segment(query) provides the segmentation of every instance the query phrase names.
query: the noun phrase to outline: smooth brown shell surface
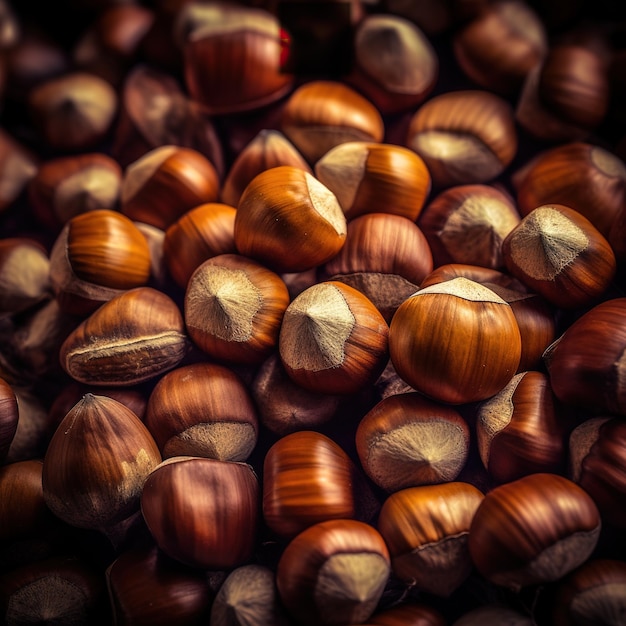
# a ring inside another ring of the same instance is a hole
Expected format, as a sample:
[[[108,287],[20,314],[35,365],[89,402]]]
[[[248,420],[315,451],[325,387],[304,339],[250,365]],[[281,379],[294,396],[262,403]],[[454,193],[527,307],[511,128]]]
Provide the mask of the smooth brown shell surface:
[[[575,483],[557,474],[537,473],[499,486],[488,493],[474,516],[469,534],[469,547],[472,560],[480,573],[494,583],[515,590],[531,585],[558,580],[580,565],[591,555],[598,541],[601,525],[600,514],[591,497]]]
[[[145,521],[158,546],[172,558],[193,567],[212,570],[229,569],[245,562],[251,558],[255,544],[258,518],[258,481],[251,467],[245,464],[198,457],[174,457],[157,466],[147,478],[141,496],[141,510]]]
[[[271,446],[264,459],[263,512],[265,521],[272,531],[283,537],[293,536],[310,526],[328,519],[351,518],[355,516],[355,495],[352,488],[354,467],[349,457],[339,445],[323,434],[313,431],[298,431],[283,437]]]
[[[185,356],[189,347],[182,314],[175,302],[167,295],[150,287],[141,287],[128,291],[104,304],[76,327],[63,342],[60,351],[61,365],[72,378],[85,384],[123,386],[131,385],[151,379],[176,366]]]
[[[521,354],[521,338],[517,322],[510,306],[491,290],[476,282],[461,277],[421,289],[399,306],[391,322],[389,334],[390,358],[399,375],[415,389],[436,400],[457,404],[485,399],[500,391],[516,373]]]

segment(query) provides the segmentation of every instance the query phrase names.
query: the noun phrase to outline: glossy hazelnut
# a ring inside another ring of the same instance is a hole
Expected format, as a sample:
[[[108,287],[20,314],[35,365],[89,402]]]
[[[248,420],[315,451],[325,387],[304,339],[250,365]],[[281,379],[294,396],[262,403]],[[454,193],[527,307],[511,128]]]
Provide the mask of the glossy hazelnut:
[[[461,277],[480,283],[492,290],[510,305],[519,327],[522,344],[522,348],[518,372],[543,368],[543,353],[556,337],[556,322],[555,309],[542,296],[529,290],[518,280],[505,272],[480,266],[453,263],[441,265],[433,270],[421,283],[422,288],[456,278]]]
[[[268,10],[217,2],[203,3],[190,3],[180,11],[175,27],[183,54],[183,68],[186,87],[193,99],[201,104],[212,115],[228,114],[256,109],[269,104],[286,95],[292,87],[293,76],[283,70],[282,63],[285,46],[278,18]]]
[[[338,254],[320,268],[319,272],[320,280],[325,278],[342,282],[357,289],[366,295],[383,315],[386,321],[390,322],[394,312],[405,299],[417,291],[419,284],[433,270],[433,261],[431,251],[426,238],[419,227],[408,218],[388,213],[369,213],[356,217],[348,222],[346,242]]]
[[[569,309],[593,304],[607,290],[616,273],[616,258],[607,240],[582,214],[567,206],[555,204],[549,204],[535,208],[508,234],[502,244],[502,253],[507,270],[530,289],[541,295],[549,302],[558,307]]]
[[[182,314],[176,303],[167,295],[150,287],[140,287],[125,292],[105,303],[77,326],[68,336],[61,346],[59,356],[62,367],[74,380],[87,384],[101,386],[131,386],[154,378],[177,366],[189,350],[189,341],[186,333]]]
[[[477,410],[476,432],[481,459],[490,476],[498,483],[510,482],[530,473],[562,473],[565,468],[566,449],[565,442],[565,424],[559,412],[547,375],[536,371],[528,371],[517,374],[502,391],[480,405]]]
[[[373,613],[382,595],[390,574],[389,552],[382,537],[374,527],[359,521],[340,519],[318,523],[305,530],[289,542],[279,560],[276,578],[279,595],[288,612],[302,624],[311,625],[342,623],[363,623]]]
[[[392,570],[397,577],[422,591],[444,597],[448,596],[468,578],[473,568],[468,549],[468,535],[473,518],[484,497],[482,492],[468,483],[450,481],[439,485],[420,486],[402,489],[389,496],[383,504],[378,521],[378,528],[388,547],[391,557]]]
[[[325,281],[306,289],[290,303],[285,312],[280,330],[278,347],[281,361],[290,378],[303,387],[316,392],[336,394],[356,393],[375,381],[382,372],[388,360],[388,342],[389,328],[382,315],[375,306],[363,293],[339,281]]]
[[[335,194],[347,219],[350,220],[363,214],[385,212],[405,217],[413,221],[418,219],[431,188],[431,179],[429,171],[421,157],[411,150],[394,144],[373,143],[364,141],[349,141],[332,148],[315,163],[315,176]]]
[[[439,59],[429,39],[415,23],[397,15],[383,13],[366,15],[355,28],[353,44],[354,67],[347,77],[347,82],[369,98],[383,114],[391,114],[409,110],[415,107],[425,100],[435,86],[439,71]]]
[[[347,85],[337,81],[311,80],[298,87],[288,98],[283,108],[280,128],[310,164],[314,164],[332,148],[342,143],[353,141],[382,142],[384,135],[384,123],[381,115],[372,102]]]
[[[34,535],[43,530],[52,522],[52,516],[44,500],[42,481],[43,462],[39,459],[29,459],[8,464],[0,467],[0,539],[4,542],[9,542],[22,537]]]
[[[0,317],[14,315],[30,309],[52,297],[53,293],[50,278],[50,260],[44,246],[34,239],[18,237],[6,237],[0,240]]]
[[[13,390],[16,396],[18,411],[18,418],[17,427],[4,460],[6,464],[42,458],[48,446],[50,435],[47,426],[47,412],[43,397],[31,386],[26,387],[13,384]]]
[[[369,477],[380,487],[388,492],[394,492],[404,488],[428,484],[442,483],[455,480],[465,465],[469,454],[470,436],[469,426],[460,413],[451,407],[430,401],[416,392],[409,392],[386,397],[365,414],[358,424],[355,435],[357,452],[362,466]]]
[[[337,443],[325,435],[315,431],[297,431],[278,439],[269,449],[265,456],[263,464],[263,518],[271,531],[282,537],[292,537],[311,525],[330,519],[353,519],[356,514],[355,496],[353,492],[354,466],[349,456]]]
[[[278,354],[274,352],[260,365],[252,381],[250,389],[258,411],[259,421],[266,428],[277,435],[282,436],[294,431],[315,429],[329,422],[339,410],[341,396],[310,391],[295,383],[287,374]]]
[[[54,231],[60,230],[65,223],[78,214],[100,209],[117,210],[122,176],[122,170],[116,161],[104,153],[84,153],[84,154],[56,157],[41,164],[28,186],[28,197],[37,217],[42,225]]]
[[[584,626],[596,623],[612,626],[617,626],[622,619],[625,610],[626,586],[626,564],[622,561],[612,558],[592,558],[571,573],[558,583],[551,614],[554,626]]]
[[[141,625],[166,626],[174,621],[181,626],[189,626],[208,616],[214,595],[204,572],[183,565],[171,559],[151,543],[146,546],[138,545],[130,547],[117,555],[105,572],[109,600],[113,619],[120,626]]]
[[[139,388],[127,387],[95,387],[74,381],[70,381],[61,388],[51,401],[48,411],[48,426],[52,434],[66,415],[83,397],[87,393],[109,397],[123,404],[133,412],[140,420],[145,422],[145,415],[148,398],[144,390]]]
[[[198,457],[173,457],[154,468],[145,482],[141,497],[141,508],[144,520],[159,548],[170,557],[192,567],[213,570],[230,569],[244,563],[252,557],[256,538],[259,505],[258,496],[258,481],[251,466],[245,464]]]
[[[184,315],[187,332],[192,340],[203,352],[220,361],[232,363],[259,364],[277,347],[282,320],[289,302],[288,290],[279,275],[252,259],[237,254],[214,256],[200,265],[194,272],[188,282],[184,298]]]
[[[121,212],[132,220],[146,223],[160,228],[164,230],[188,210],[205,203],[217,201],[219,194],[219,179],[214,166],[205,156],[196,150],[172,145],[164,145],[151,150],[126,167],[123,177],[120,202]]]
[[[514,176],[519,212],[525,216],[537,207],[547,204],[554,203],[565,205],[581,213],[607,238],[611,235],[612,226],[624,205],[626,194],[626,167],[621,159],[615,154],[600,146],[582,142],[568,142],[568,143],[542,151]]]
[[[414,388],[435,400],[458,404],[483,400],[500,391],[511,379],[517,370],[521,354],[521,337],[517,322],[510,306],[492,290],[474,281],[461,277],[421,289],[399,306],[391,322],[389,333],[389,346],[391,360],[399,375]]]
[[[595,548],[599,537],[601,525],[599,512],[591,497],[575,483],[557,474],[536,473],[499,486],[488,492],[475,514],[469,532],[469,550],[475,566],[484,577],[495,584],[517,591],[525,587],[558,580],[587,560]]]
[[[234,228],[235,244],[240,254],[256,259],[277,272],[300,272],[319,266],[334,256],[344,244],[346,236],[346,220],[336,197],[328,188],[307,172],[297,167],[284,165],[275,167],[258,174],[247,186],[238,204]]]
[[[163,375],[155,385],[148,399],[145,422],[165,458],[176,456],[199,456],[228,461],[245,461],[256,445],[258,430],[256,410],[249,392],[242,379],[227,367],[210,363],[196,363],[177,368]]]
[[[210,622],[212,626],[236,626],[240,624],[249,622],[277,626],[289,626],[288,618],[278,596],[275,573],[272,569],[264,565],[254,564],[247,564],[236,568],[229,573],[217,593],[211,607],[211,618]]]
[[[455,58],[466,75],[479,86],[506,96],[518,94],[528,73],[542,62],[548,50],[548,37],[545,25],[533,7],[519,0],[504,0],[490,4],[472,20],[462,26],[453,38],[453,47]]]
[[[481,90],[460,90],[436,95],[420,106],[411,118],[406,137],[406,145],[423,158],[431,174],[434,187],[440,188],[454,185],[484,183],[492,180],[504,172],[517,154],[517,133],[512,109],[506,100],[495,94]]]
[[[609,96],[607,66],[602,55],[593,49],[575,45],[562,44],[551,47],[541,68],[538,86],[541,101],[556,115],[563,117],[570,122],[583,127],[595,128],[602,120],[606,112]]]
[[[245,189],[255,176],[268,169],[283,165],[298,167],[312,174],[311,168],[296,148],[283,133],[275,129],[263,129],[255,136],[235,158],[226,176],[221,192],[222,201],[233,206],[237,206]]]
[[[163,245],[164,259],[169,272],[178,286],[185,290],[192,274],[203,262],[218,255],[235,253],[234,228],[236,207],[226,204],[214,202],[200,205],[186,212],[166,229]]]
[[[204,113],[198,103],[190,99],[174,76],[151,65],[138,63],[129,70],[121,88],[120,99],[120,110],[112,137],[111,154],[124,168],[141,158],[145,154],[163,145],[175,145],[196,150],[210,160],[220,180],[224,172],[224,158],[222,146],[214,124],[210,117]]]
[[[112,86],[105,80],[89,72],[73,71],[58,77],[49,79],[37,86],[30,92],[28,101],[33,121],[44,143],[52,149],[62,151],[86,151],[96,148],[108,135],[112,127],[118,107],[118,97]]]
[[[57,237],[50,253],[50,278],[55,293],[63,310],[75,314],[88,314],[103,303],[128,290],[148,284],[151,270],[151,256],[146,238],[133,222],[121,213],[107,209],[97,209],[71,217]]]
[[[418,223],[428,242],[431,249],[435,266],[454,263],[482,266],[495,269],[505,267],[501,250],[502,242],[514,227],[518,225],[521,218],[513,199],[506,193],[492,186],[483,184],[473,185],[458,185],[442,191],[430,201],[420,215]]]
[[[133,412],[121,403],[111,398],[87,393],[67,414],[54,433],[44,457],[42,479],[44,500],[51,511],[62,520],[73,526],[98,530],[108,536],[114,544],[117,540],[115,528],[138,511],[144,482],[149,474],[161,461],[161,455],[149,431]]]
[[[562,42],[551,46],[542,63],[528,73],[515,112],[516,120],[526,132],[539,139],[549,141],[578,141],[587,139],[605,118],[609,104],[610,85],[608,75],[608,65],[602,53],[585,44]]]
[[[596,417],[583,422],[572,431],[569,441],[570,459],[570,477],[592,497],[605,521],[616,528],[626,528],[626,515],[621,504],[625,495],[624,478],[626,474],[626,425],[619,417],[609,418]]]
[[[557,327],[555,308],[551,305],[540,295],[525,289],[510,289],[492,284],[488,286],[510,305],[518,324],[522,342],[522,348],[518,372],[522,372],[537,369],[542,369],[543,364],[542,355],[556,337]]]

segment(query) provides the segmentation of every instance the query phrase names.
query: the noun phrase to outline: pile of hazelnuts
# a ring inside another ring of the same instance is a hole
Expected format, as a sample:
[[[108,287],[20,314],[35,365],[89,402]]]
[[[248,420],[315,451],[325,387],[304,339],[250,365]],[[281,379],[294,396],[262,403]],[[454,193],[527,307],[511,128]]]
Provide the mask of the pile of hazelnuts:
[[[20,624],[323,626],[624,625],[626,618],[626,50],[626,20],[614,2],[503,0],[61,0],[55,3],[0,0],[0,623]]]

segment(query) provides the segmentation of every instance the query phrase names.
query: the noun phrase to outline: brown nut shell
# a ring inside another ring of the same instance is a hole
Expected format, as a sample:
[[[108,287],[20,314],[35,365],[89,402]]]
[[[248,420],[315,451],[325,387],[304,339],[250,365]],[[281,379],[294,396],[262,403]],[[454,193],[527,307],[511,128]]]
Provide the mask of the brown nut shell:
[[[246,188],[237,207],[234,229],[235,244],[239,253],[257,260],[279,273],[304,271],[320,265],[332,258],[344,245],[347,229],[345,217],[335,195],[312,175],[298,167],[283,165],[266,170],[255,177]]]
[[[551,615],[554,626],[572,626],[576,624],[590,624],[594,622],[615,626],[619,624],[626,610],[626,563],[614,558],[592,558],[571,573],[558,583],[552,607]]]
[[[45,530],[46,526],[50,526],[53,520],[52,515],[45,502],[43,493],[42,480],[43,464],[41,459],[29,459],[7,464],[0,467],[0,538],[3,542],[8,543],[23,538],[35,535]]]
[[[288,290],[280,276],[256,261],[237,254],[215,256],[202,263],[193,273],[186,288],[184,300],[184,315],[187,332],[192,340],[202,351],[222,362],[256,364],[264,360],[277,346],[283,317],[289,302]]]
[[[492,290],[474,281],[461,277],[421,289],[399,306],[391,322],[389,333],[389,346],[391,360],[400,377],[415,389],[436,400],[458,404],[486,399],[501,390],[512,378],[518,367],[521,354],[521,338],[518,325],[510,306]]]
[[[469,533],[469,547],[472,560],[480,573],[493,583],[518,591],[524,587],[558,580],[587,560],[597,544],[601,527],[600,514],[591,497],[575,483],[557,474],[538,473],[498,486],[487,494],[475,514]]]
[[[462,277],[479,282],[493,291],[510,305],[519,327],[522,343],[522,349],[518,372],[541,369],[543,365],[543,353],[556,337],[556,321],[554,307],[538,294],[528,290],[521,282],[507,273],[485,267],[463,264],[453,263],[441,265],[433,270],[421,283],[421,288],[458,277]]]
[[[576,308],[592,304],[607,290],[615,275],[617,262],[610,245],[603,235],[581,213],[563,205],[551,204],[537,207],[522,219],[520,223],[508,234],[502,244],[502,252],[507,270],[532,290],[540,294],[549,302],[561,308]]]
[[[318,523],[307,529],[291,540],[283,552],[279,561],[276,578],[280,598],[289,613],[301,623],[308,626],[337,623],[362,623],[373,613],[381,597],[390,574],[389,552],[382,537],[374,527],[359,521],[340,519]]]
[[[388,342],[389,328],[382,315],[374,305],[363,293],[339,281],[326,281],[308,288],[296,297],[286,309],[280,331],[278,347],[282,364],[290,377],[298,384],[311,391],[342,394],[355,393],[375,381],[382,372],[388,360]]]
[[[626,528],[626,513],[622,505],[623,500],[626,495],[626,425],[620,417],[604,418],[599,417],[587,420],[573,430],[570,436],[570,468],[571,478],[593,498],[605,522],[617,528]]]
[[[503,0],[490,4],[473,19],[464,24],[453,37],[453,47],[455,58],[466,75],[478,85],[506,96],[517,94],[521,89],[527,74],[541,63],[548,50],[547,32],[543,21],[535,10],[526,3],[519,0]]]
[[[312,80],[298,87],[288,98],[283,108],[280,127],[282,131],[298,149],[309,163],[313,164],[332,148],[347,141],[358,141],[381,142],[384,136],[384,123],[380,113],[370,101],[352,88],[338,81]]]
[[[406,139],[406,145],[417,152],[424,160],[432,175],[433,185],[440,188],[460,184],[485,183],[497,177],[509,166],[517,152],[517,133],[512,109],[506,100],[490,92],[479,90],[450,91],[436,96],[420,106],[411,119]]]
[[[314,167],[316,177],[335,194],[348,220],[364,214],[384,212],[402,216],[414,221],[419,217],[431,188],[431,176],[422,158],[412,150],[394,144],[359,141],[352,141],[342,143],[332,148],[317,161]]]
[[[44,498],[47,505],[56,516],[73,526],[100,530],[107,535],[118,524],[138,511],[140,497],[146,477],[161,461],[161,455],[152,437],[144,425],[132,411],[114,399],[87,393],[67,414],[58,427],[48,446],[44,459],[42,480]]]
[[[224,4],[220,9],[219,3],[212,3],[218,5],[217,10],[209,5],[204,19],[199,15],[202,9],[195,9],[198,18],[183,42],[183,66],[186,86],[193,100],[201,103],[207,112],[212,115],[248,111],[268,105],[289,92],[293,83],[293,76],[281,68],[281,59],[285,45],[281,36],[279,20],[269,11],[259,8]],[[180,11],[179,21],[185,21],[184,11]]]
[[[122,170],[119,164],[105,153],[94,152],[82,154],[57,157],[42,163],[33,179],[29,182],[28,196],[36,215],[42,224],[57,232],[71,218],[78,214],[97,209],[117,210],[122,176]]]
[[[150,251],[145,237],[135,224],[121,213],[104,209],[99,209],[75,216],[67,223],[67,235],[63,240],[66,247],[65,253],[73,273],[78,280],[112,289],[125,290],[146,284],[150,276]],[[63,284],[57,276],[56,253],[52,252],[52,276],[58,288]]]
[[[420,215],[418,223],[430,246],[435,266],[454,263],[482,266],[495,269],[504,268],[504,262],[501,249],[503,241],[513,228],[518,225],[521,219],[515,204],[509,195],[492,186],[483,184],[457,185],[442,191],[428,203]]]
[[[613,298],[594,306],[570,325],[557,340],[546,349],[544,357],[553,391],[559,400],[571,406],[580,406],[611,414],[626,415],[626,388],[624,384],[624,364],[626,348],[626,334],[624,326],[624,317],[626,313],[626,298]]]
[[[311,168],[304,158],[281,131],[274,129],[262,129],[245,147],[235,158],[225,178],[221,192],[221,200],[225,203],[236,207],[245,189],[255,176],[268,169],[282,165],[291,165],[312,173]]]
[[[163,247],[164,260],[171,275],[179,287],[185,289],[192,274],[204,261],[217,255],[235,253],[236,249],[234,239],[234,227],[236,207],[221,203],[205,203],[187,211],[175,222],[169,226],[165,232]]]
[[[468,483],[451,481],[440,485],[417,486],[400,490],[389,496],[383,504],[378,521],[378,527],[389,548],[393,572],[400,578],[423,591],[444,597],[448,596],[467,579],[472,569],[472,563],[468,549],[468,536],[473,518],[484,497],[482,492]]]
[[[258,480],[251,467],[245,464],[198,457],[174,457],[163,462],[154,469],[146,479],[141,496],[141,510],[145,521],[159,548],[173,559],[196,568],[216,570],[229,569],[242,564],[251,558],[254,549],[257,530],[259,502],[258,497]]]
[[[123,293],[104,304],[72,331],[60,348],[60,364],[70,376],[79,382],[95,385],[128,386],[149,380],[175,367],[185,356],[189,347],[189,341],[185,331],[183,317],[176,303],[167,295],[150,287],[140,287]]]
[[[201,204],[218,201],[220,185],[217,170],[208,158],[195,149],[181,147],[174,145],[162,145],[146,153],[125,168],[121,189],[120,206],[122,212],[134,221],[143,222],[165,230],[187,211]]]
[[[398,15],[388,13],[368,15],[359,22],[354,34],[353,50],[354,66],[346,80],[372,101],[383,114],[392,114],[410,110],[425,100],[435,86],[439,70],[439,59],[429,39],[415,23]]]
[[[456,479],[466,463],[469,453],[470,433],[468,424],[454,408],[431,401],[416,393],[409,392],[386,397],[367,412],[358,424],[355,437],[357,450],[363,469],[377,485],[389,492],[420,485],[448,482]]]
[[[191,624],[204,618],[209,612],[214,596],[207,576],[203,571],[183,566],[166,555],[154,544],[150,543],[146,546],[136,545],[128,548],[118,555],[105,571],[108,593],[113,619],[120,624],[141,623],[156,626],[166,626],[174,620],[181,625]]]
[[[52,77],[37,86],[29,93],[28,104],[34,122],[46,144],[54,149],[62,151],[84,151],[96,148],[111,130],[118,106],[118,98],[115,90],[107,81],[90,72],[72,71],[58,77]]]
[[[146,412],[145,422],[162,452],[164,458],[176,456],[199,456],[228,461],[245,461],[256,445],[258,426],[255,407],[246,386],[238,375],[229,368],[211,363],[196,363],[177,368],[165,374],[158,380],[149,397]]]
[[[554,203],[567,206],[581,213],[607,238],[611,237],[612,225],[626,203],[626,167],[621,159],[615,154],[600,146],[579,141],[571,142],[543,151],[514,177],[517,194],[518,207],[522,215],[526,215],[539,206]]]
[[[355,517],[355,495],[353,491],[354,466],[350,458],[338,444],[327,436],[315,431],[298,431],[282,437],[271,446],[264,459],[263,514],[266,523],[272,531],[283,537],[292,537],[311,525],[330,519],[350,519]]]
[[[562,473],[565,468],[565,423],[559,415],[556,399],[550,387],[549,378],[542,372],[528,371],[517,374],[504,389],[478,407],[476,427],[479,452],[484,466],[497,483],[511,482],[524,475],[541,472]]]
[[[346,242],[340,251],[320,269],[318,276],[345,283],[364,293],[383,315],[386,321],[390,321],[395,311],[402,301],[415,292],[422,281],[433,269],[433,261],[431,251],[426,238],[419,227],[410,219],[395,214],[375,212],[358,216],[348,222]]]

